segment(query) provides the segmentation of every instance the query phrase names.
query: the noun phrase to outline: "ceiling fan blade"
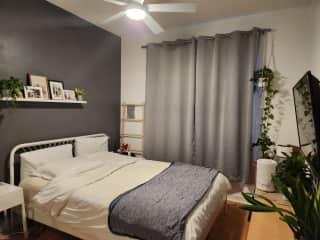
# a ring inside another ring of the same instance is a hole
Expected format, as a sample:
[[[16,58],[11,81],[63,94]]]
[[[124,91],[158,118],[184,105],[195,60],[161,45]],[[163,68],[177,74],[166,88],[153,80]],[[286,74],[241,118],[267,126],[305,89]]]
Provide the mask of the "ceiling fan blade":
[[[147,26],[154,34],[158,34],[162,32],[164,32],[164,30],[160,25],[151,15],[147,13],[145,18],[144,21]]]
[[[141,4],[145,3],[144,2],[144,0],[132,0]]]
[[[126,11],[122,11],[108,18],[101,22],[102,25],[104,25],[116,20],[120,19],[120,18],[125,16],[126,15]]]
[[[103,0],[106,2],[117,5],[122,6],[128,5],[127,4],[127,2],[124,2],[120,0]]]
[[[196,12],[196,4],[192,3],[165,3],[163,4],[149,4],[147,5],[149,13],[150,12],[175,12],[188,13],[192,13]]]

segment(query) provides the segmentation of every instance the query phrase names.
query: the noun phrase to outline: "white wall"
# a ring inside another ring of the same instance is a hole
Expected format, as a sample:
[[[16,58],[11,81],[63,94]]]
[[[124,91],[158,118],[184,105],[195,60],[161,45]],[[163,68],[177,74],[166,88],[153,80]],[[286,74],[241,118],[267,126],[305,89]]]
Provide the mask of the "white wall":
[[[319,79],[320,77],[320,3],[319,1],[315,1],[313,4],[312,8],[313,26],[312,30],[313,34],[312,43],[313,50],[312,61],[312,71]]]
[[[233,18],[177,28],[169,30],[162,34],[157,36],[150,35],[140,36],[124,36],[122,39],[122,102],[144,102],[145,98],[146,64],[145,50],[140,47],[148,42],[158,42],[164,40],[174,40],[178,38],[188,38],[193,36],[208,35],[212,36],[218,33],[227,33],[236,30],[248,30],[254,27],[271,28],[275,30],[274,36],[276,63],[277,68],[281,74],[286,78],[284,82],[284,89],[288,91],[289,95],[289,101],[284,103],[284,113],[275,113],[278,121],[281,115],[282,122],[277,122],[278,125],[273,129],[273,136],[278,144],[298,144],[295,115],[292,99],[292,87],[311,66],[312,36],[311,38],[312,26],[311,7],[305,7],[301,8],[282,10],[260,14]],[[319,64],[320,62],[320,52],[319,54]]]

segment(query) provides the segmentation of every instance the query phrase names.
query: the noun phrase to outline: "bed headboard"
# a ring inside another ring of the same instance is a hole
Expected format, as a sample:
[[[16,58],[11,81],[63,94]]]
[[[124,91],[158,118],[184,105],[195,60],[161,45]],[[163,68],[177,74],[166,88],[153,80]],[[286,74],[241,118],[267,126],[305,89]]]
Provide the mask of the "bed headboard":
[[[21,144],[18,145],[13,148],[10,153],[9,163],[10,171],[10,184],[15,185],[15,167],[16,161],[15,161],[17,154],[24,153],[22,152],[27,152],[41,149],[60,145],[68,144],[72,143],[73,144],[75,140],[79,138],[92,137],[99,137],[106,136],[107,138],[107,135],[103,133],[99,133],[97,134],[87,135],[67,138],[55,139],[40,141]],[[18,158],[20,162],[20,157],[18,157]]]

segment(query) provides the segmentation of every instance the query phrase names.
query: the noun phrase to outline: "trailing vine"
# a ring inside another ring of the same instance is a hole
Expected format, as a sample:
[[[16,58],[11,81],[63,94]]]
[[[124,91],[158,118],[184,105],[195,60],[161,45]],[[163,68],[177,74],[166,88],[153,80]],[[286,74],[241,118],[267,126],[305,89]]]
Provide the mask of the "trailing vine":
[[[275,88],[274,75],[273,71],[265,66],[261,69],[255,72],[252,81],[257,84],[260,82],[263,86],[263,90],[265,94],[264,97],[264,105],[260,127],[261,132],[259,137],[252,147],[260,146],[263,154],[271,150],[271,146],[276,145],[271,139],[269,135],[270,128],[272,125],[272,121],[274,117],[273,111],[274,107],[272,103],[272,99],[278,92]]]

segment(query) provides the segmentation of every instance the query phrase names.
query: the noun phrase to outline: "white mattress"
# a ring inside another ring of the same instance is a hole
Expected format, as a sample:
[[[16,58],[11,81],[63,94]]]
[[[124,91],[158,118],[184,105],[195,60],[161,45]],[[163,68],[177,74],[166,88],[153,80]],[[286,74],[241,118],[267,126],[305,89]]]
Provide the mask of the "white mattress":
[[[34,214],[42,211],[42,218],[51,218],[43,221],[54,221],[57,225],[61,225],[63,229],[70,229],[69,233],[76,232],[78,237],[80,236],[85,239],[96,240],[113,240],[130,239],[128,238],[115,235],[110,232],[107,221],[108,211],[108,206],[118,195],[147,181],[168,167],[169,163],[147,160],[140,160],[133,164],[125,167],[115,172],[102,180],[88,186],[82,188],[73,193],[58,216],[53,217],[47,212],[38,209],[28,209],[29,217],[33,219],[37,220]],[[222,174],[218,174],[210,189],[190,215],[187,220],[185,232],[185,240],[201,239],[205,238],[213,222],[220,212],[226,198],[227,193],[230,188],[230,183]],[[24,190],[27,207],[30,201],[40,190],[46,186],[48,182],[40,178],[30,177],[23,180],[20,185]]]

